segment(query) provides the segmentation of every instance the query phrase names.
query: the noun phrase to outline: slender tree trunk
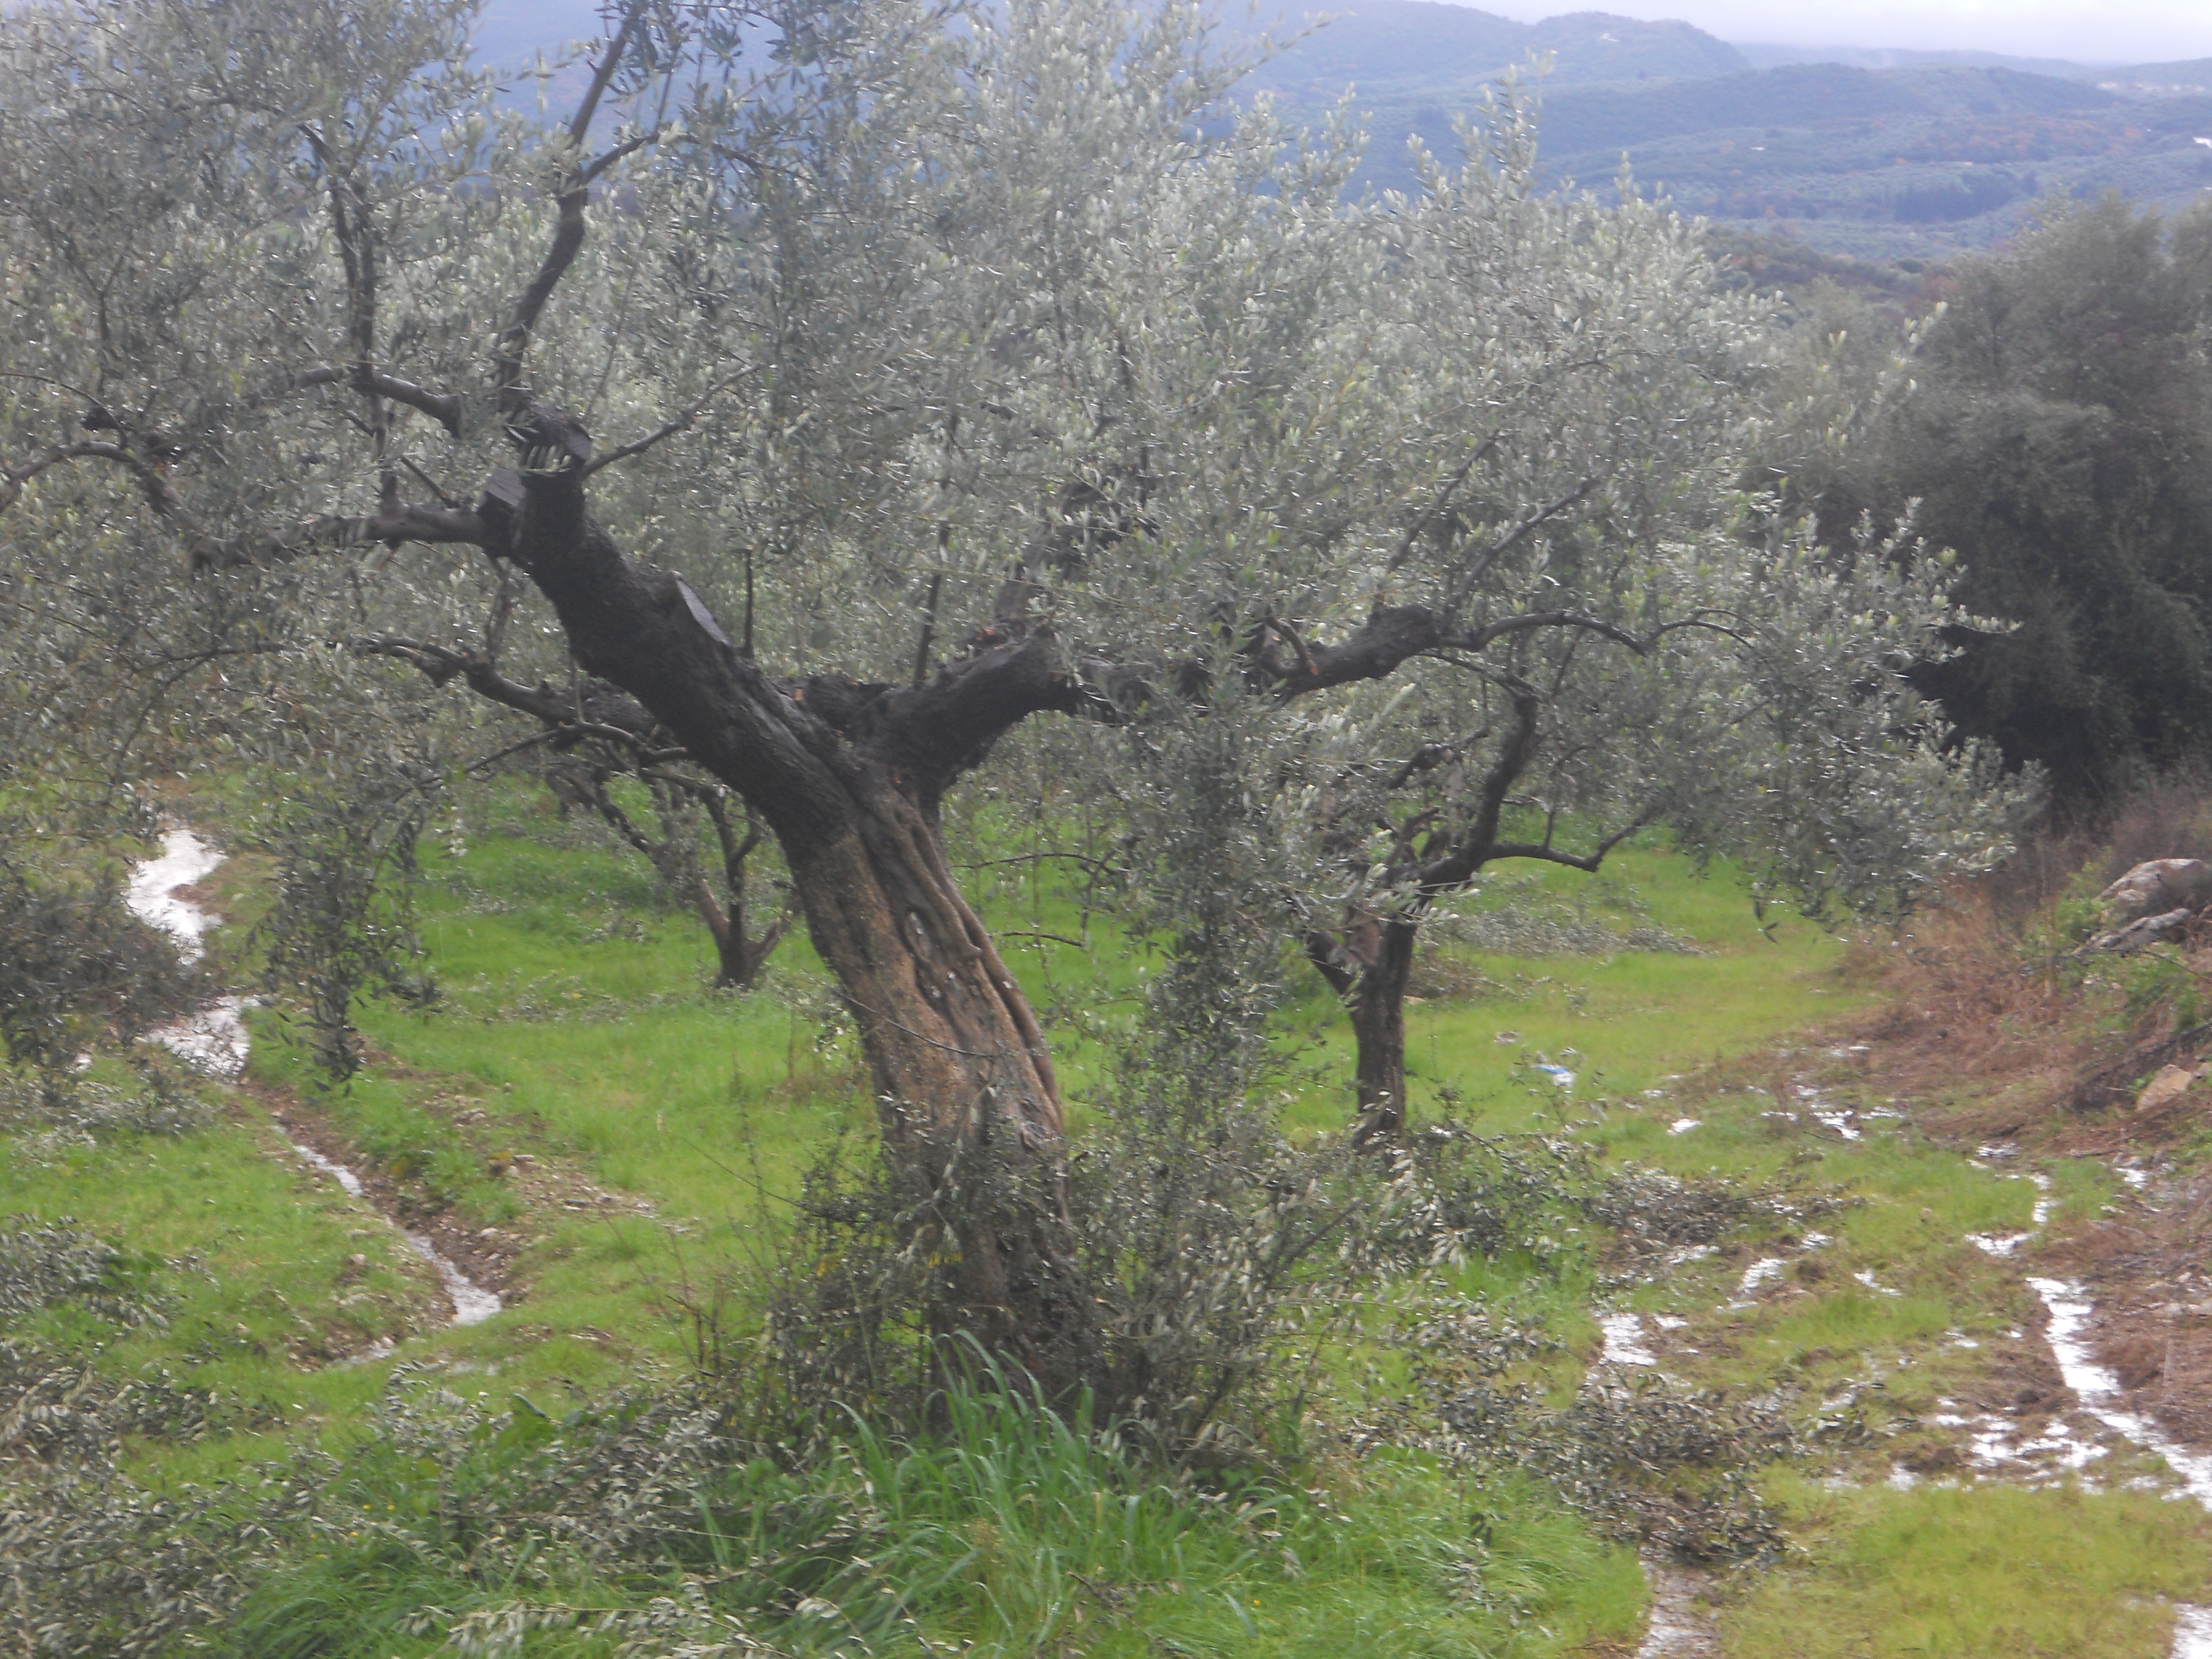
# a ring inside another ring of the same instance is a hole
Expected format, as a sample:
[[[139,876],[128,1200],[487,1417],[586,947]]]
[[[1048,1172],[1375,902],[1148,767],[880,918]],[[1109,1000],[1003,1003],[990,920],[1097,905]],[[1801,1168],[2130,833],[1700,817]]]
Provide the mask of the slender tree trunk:
[[[735,902],[726,909],[702,874],[694,880],[692,904],[706,922],[715,944],[718,966],[715,985],[717,989],[743,990],[749,988],[773,951],[775,941],[774,936],[758,941],[750,935],[743,910]]]
[[[1354,1143],[1365,1147],[1395,1139],[1403,1133],[1406,1119],[1404,1001],[1419,935],[1417,922],[1367,916],[1337,933],[1317,931],[1305,936],[1307,956],[1347,1008],[1354,1036],[1356,1105]]]
[[[1397,1139],[1404,1132],[1407,1117],[1405,998],[1419,934],[1417,923],[1394,919],[1376,926],[1372,958],[1363,965],[1351,997],[1350,1013],[1356,1048],[1355,1077],[1358,1114],[1354,1140],[1362,1146]]]

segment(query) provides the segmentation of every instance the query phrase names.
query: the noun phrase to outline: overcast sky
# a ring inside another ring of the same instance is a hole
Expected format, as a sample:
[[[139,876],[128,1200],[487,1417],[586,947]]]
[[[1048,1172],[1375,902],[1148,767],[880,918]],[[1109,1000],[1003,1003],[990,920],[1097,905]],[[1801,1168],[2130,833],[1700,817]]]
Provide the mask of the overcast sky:
[[[1587,8],[1650,20],[1683,19],[1729,40],[1928,49],[1970,49],[2106,63],[2155,62],[2212,57],[2212,0],[1476,0],[1480,9],[1525,21]]]

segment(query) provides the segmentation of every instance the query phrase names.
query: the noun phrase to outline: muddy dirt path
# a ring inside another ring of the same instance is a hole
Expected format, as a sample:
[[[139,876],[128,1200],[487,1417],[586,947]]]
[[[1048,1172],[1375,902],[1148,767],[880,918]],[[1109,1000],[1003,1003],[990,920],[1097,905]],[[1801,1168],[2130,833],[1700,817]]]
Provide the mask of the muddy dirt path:
[[[205,957],[204,934],[220,920],[189,890],[223,864],[226,856],[186,828],[174,827],[164,831],[160,855],[134,866],[123,902],[135,916],[173,939],[182,963],[191,965]],[[357,1171],[284,1132],[285,1143],[300,1158],[391,1226],[408,1249],[434,1270],[451,1305],[453,1326],[475,1326],[503,1310],[501,1295],[477,1281],[424,1233],[409,1228],[379,1206]],[[208,1074],[234,1083],[242,1075],[251,1053],[251,1036],[241,1016],[253,1000],[225,994],[213,999],[190,1015],[148,1034],[149,1038]],[[381,1357],[374,1349],[361,1358]]]
[[[1963,1240],[1996,1261],[2018,1265],[2020,1280],[2042,1304],[2047,1316],[2039,1343],[2027,1332],[2012,1333],[2043,1352],[2069,1398],[2033,1433],[2008,1416],[1957,1409],[1932,1420],[1964,1436],[1966,1463],[1978,1479],[2042,1488],[2117,1455],[2150,1453],[2164,1462],[2179,1490],[2173,1494],[2212,1510],[2212,1454],[2190,1445],[2146,1411],[2133,1409],[2120,1376],[2098,1358],[2097,1337],[2109,1338],[2116,1316],[2081,1279],[2033,1272],[2021,1258],[2048,1231],[2056,1206],[2051,1178],[2039,1171],[2008,1169],[2019,1150],[2008,1143],[1980,1146],[1971,1161],[1994,1176],[2031,1182],[2037,1190],[2028,1229],[2018,1232],[1965,1235]],[[1637,1659],[1702,1659],[1722,1652],[1721,1635],[1706,1603],[1717,1581],[1668,1560],[1645,1560],[1652,1601],[1648,1628]],[[1600,1367],[1660,1370],[1668,1334],[1691,1322],[1672,1316],[1614,1311],[1601,1315]],[[1741,1273],[1733,1298],[1715,1311],[1747,1310],[1761,1290],[1785,1279],[1796,1265],[1831,1242],[1825,1234],[1808,1231],[1788,1253],[1754,1260]],[[1794,1113],[1850,1142],[1862,1139],[1864,1116],[1902,1117],[1888,1109],[1865,1115],[1838,1105],[1814,1083],[1800,1079],[1791,1091]],[[2176,1604],[2171,1659],[2212,1659],[2212,1607]],[[2141,1193],[2148,1181],[2140,1169],[2119,1170],[2129,1187]],[[1669,1125],[1669,1133],[1689,1134],[1703,1126],[1696,1118],[1680,1118]],[[1876,1294],[1898,1294],[1863,1271],[1854,1277]],[[1921,1478],[1900,1466],[1891,1484],[1909,1487]]]

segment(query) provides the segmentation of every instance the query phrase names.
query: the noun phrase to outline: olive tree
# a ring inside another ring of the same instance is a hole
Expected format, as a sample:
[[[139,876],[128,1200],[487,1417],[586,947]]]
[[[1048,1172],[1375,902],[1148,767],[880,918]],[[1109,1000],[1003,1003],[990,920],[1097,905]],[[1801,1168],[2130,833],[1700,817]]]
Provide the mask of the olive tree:
[[[1692,235],[1654,207],[1549,204],[1532,189],[1524,135],[1431,173],[1419,201],[1346,207],[1356,133],[1293,140],[1261,106],[1237,112],[1195,12],[1028,0],[972,9],[920,0],[621,0],[580,67],[581,98],[556,125],[523,118],[466,64],[470,0],[119,0],[15,8],[0,24],[0,216],[8,307],[0,520],[15,596],[42,635],[92,626],[82,594],[52,613],[33,589],[88,533],[127,534],[148,568],[131,603],[198,617],[173,684],[280,686],[311,656],[447,685],[526,718],[548,741],[597,743],[726,791],[775,841],[811,939],[855,1016],[889,1151],[926,1213],[987,1162],[1015,1202],[936,1207],[967,1324],[1018,1353],[1092,1318],[1064,1237],[1062,1096],[1039,1020],[952,872],[940,825],[945,796],[1021,722],[1048,713],[1127,726],[1235,695],[1276,712],[1289,749],[1334,702],[1446,663],[1503,698],[1482,798],[1510,804],[1520,755],[1567,683],[1550,670],[1615,647],[1626,665],[1588,683],[1579,727],[1727,701],[1713,659],[1665,643],[1761,611],[1762,555],[1729,528],[1708,482],[1732,445],[1731,364],[1759,325],[1754,307],[1718,294]],[[1649,732],[1653,769],[1696,770],[1703,715]]]

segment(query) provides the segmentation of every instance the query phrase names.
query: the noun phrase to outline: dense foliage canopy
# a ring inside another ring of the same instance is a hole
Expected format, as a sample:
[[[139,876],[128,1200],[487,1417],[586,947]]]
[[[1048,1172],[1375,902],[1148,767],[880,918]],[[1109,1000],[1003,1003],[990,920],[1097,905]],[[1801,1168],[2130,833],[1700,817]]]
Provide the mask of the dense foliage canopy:
[[[1356,132],[1294,140],[1265,107],[1224,113],[1236,70],[1182,6],[628,3],[580,62],[579,104],[559,125],[520,114],[467,64],[467,0],[132,0],[11,12],[0,58],[0,222],[8,308],[1,537],[19,714],[116,765],[162,720],[178,741],[354,764],[362,716],[453,686],[521,718],[525,741],[612,745],[636,771],[735,801],[776,838],[813,940],[856,1017],[887,1139],[927,1210],[981,1155],[1024,1181],[1057,1159],[1063,1108],[1042,1030],[945,860],[944,796],[1032,715],[1072,714],[1101,731],[1092,765],[1213,721],[1235,822],[1273,842],[1262,890],[1223,912],[1304,933],[1389,1029],[1405,982],[1370,931],[1407,941],[1431,903],[1501,857],[1594,865],[1626,832],[1663,821],[1693,848],[1739,852],[1808,903],[1893,904],[2000,844],[1973,757],[1955,757],[1904,677],[1953,615],[1938,564],[1880,536],[1827,551],[1735,485],[1771,410],[1764,306],[1721,288],[1697,232],[1656,207],[1542,194],[1528,125],[1510,102],[1455,165],[1422,155],[1418,196],[1345,206]],[[1048,1177],[1032,1202],[938,1217],[958,1237],[962,1301],[1018,1346],[1091,1317],[1066,1264]],[[1394,1127],[1404,1101],[1387,1076],[1364,1105]]]
[[[1921,532],[1957,552],[1964,574],[1957,593],[1974,610],[2011,627],[1960,630],[1960,653],[1915,676],[1962,730],[1996,739],[2013,763],[2040,764],[2062,802],[2079,809],[2113,799],[2161,767],[2205,757],[2212,738],[2212,212],[2200,208],[2169,223],[2110,196],[2091,205],[2051,204],[2040,225],[2002,256],[1961,264],[1944,282],[1943,309],[1923,326],[1912,368],[1915,389],[1889,405],[1872,441],[1818,489],[1821,514],[1840,532],[1865,511],[1893,514],[1917,498]],[[1862,317],[1858,323],[1881,352],[1880,322]]]

